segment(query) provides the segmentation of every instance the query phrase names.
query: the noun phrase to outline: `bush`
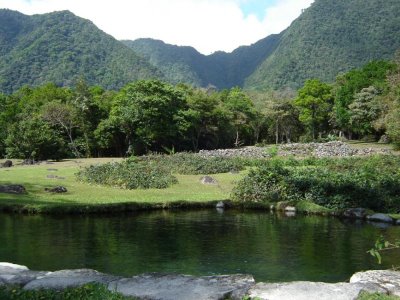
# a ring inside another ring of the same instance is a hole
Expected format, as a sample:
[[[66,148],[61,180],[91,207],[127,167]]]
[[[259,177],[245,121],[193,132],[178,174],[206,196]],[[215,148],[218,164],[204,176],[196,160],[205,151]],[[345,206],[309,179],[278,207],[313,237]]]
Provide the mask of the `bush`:
[[[78,172],[77,177],[80,180],[88,183],[112,186],[128,189],[148,189],[153,188],[160,189],[169,187],[173,184],[177,183],[177,179],[171,174],[171,170],[167,167],[153,161],[141,161],[132,159],[128,159],[120,163],[107,163],[105,164],[86,167]]]
[[[250,172],[248,176],[241,180],[233,191],[232,197],[235,201],[260,202],[291,201],[305,200],[329,208],[340,209],[352,207],[362,207],[380,211],[396,212],[400,211],[400,174],[399,170],[400,158],[392,156],[378,156],[365,158],[323,159],[312,158],[301,160],[288,159],[284,160],[280,159],[265,162],[262,166]]]
[[[244,169],[244,167],[249,163],[239,158],[213,157],[203,157],[197,154],[185,153],[180,153],[172,155],[153,155],[137,158],[141,161],[146,161],[153,162],[158,165],[162,165],[166,167],[174,173],[186,175],[203,175],[225,173],[232,171],[239,171]]]

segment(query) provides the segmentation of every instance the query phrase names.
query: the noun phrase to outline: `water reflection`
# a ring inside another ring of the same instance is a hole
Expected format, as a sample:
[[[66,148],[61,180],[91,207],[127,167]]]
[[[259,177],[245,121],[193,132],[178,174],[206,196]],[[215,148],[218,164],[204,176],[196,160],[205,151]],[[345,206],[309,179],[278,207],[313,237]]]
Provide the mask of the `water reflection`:
[[[281,281],[306,280],[334,282],[348,279],[354,272],[366,269],[388,267],[400,263],[400,254],[394,252],[385,257],[383,266],[376,265],[374,259],[365,252],[372,247],[377,237],[381,234],[394,241],[400,234],[400,227],[377,228],[373,225],[358,221],[341,220],[333,218],[295,215],[289,218],[284,215],[272,215],[262,212],[211,211],[184,212],[164,211],[119,216],[103,217],[84,216],[79,217],[17,216],[0,214],[0,239],[2,243],[0,250],[0,261],[7,261],[26,265],[33,269],[50,270],[69,268],[93,268],[104,272],[128,276],[146,272],[171,272],[200,275],[232,273],[251,273],[260,281]]]

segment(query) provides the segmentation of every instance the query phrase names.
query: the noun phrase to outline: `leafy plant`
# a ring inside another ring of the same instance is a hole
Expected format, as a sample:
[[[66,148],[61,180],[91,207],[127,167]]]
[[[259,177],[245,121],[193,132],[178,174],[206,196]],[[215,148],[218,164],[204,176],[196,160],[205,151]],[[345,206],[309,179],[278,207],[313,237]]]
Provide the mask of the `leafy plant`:
[[[367,253],[368,253],[377,259],[378,263],[381,264],[382,262],[382,258],[381,253],[387,251],[393,250],[400,249],[400,240],[398,240],[394,242],[390,242],[386,240],[383,236],[380,236],[376,241],[374,247],[367,251]]]

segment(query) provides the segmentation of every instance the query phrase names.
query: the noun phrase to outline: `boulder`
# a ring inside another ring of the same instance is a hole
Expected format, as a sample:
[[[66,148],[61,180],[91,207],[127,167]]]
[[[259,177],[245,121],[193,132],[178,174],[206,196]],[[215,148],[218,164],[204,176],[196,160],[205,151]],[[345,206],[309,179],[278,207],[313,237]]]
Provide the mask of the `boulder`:
[[[9,168],[13,166],[13,164],[11,160],[6,160],[1,166],[5,168]]]
[[[61,186],[55,186],[57,187],[49,188],[45,188],[45,191],[52,193],[66,193],[68,191],[65,187]]]
[[[373,284],[377,285],[388,292],[391,295],[400,296],[400,272],[391,270],[370,270],[372,271],[359,272],[353,275],[350,280],[350,283],[366,283]]]
[[[71,287],[75,287],[84,285],[88,283],[98,283],[108,285],[110,282],[118,280],[122,277],[104,274],[94,270],[90,269],[77,269],[75,270],[62,270],[53,272],[49,272],[44,276],[39,277],[36,279],[31,281],[24,286],[24,289],[28,290],[47,289],[51,289],[60,290]]]
[[[0,185],[0,193],[18,194],[22,194],[26,193],[26,190],[24,186],[20,185]]]
[[[187,275],[161,274],[142,274],[144,275],[135,276],[131,278],[126,278],[112,282],[108,286],[109,290],[118,292],[124,295],[136,297],[140,299],[175,300],[213,300],[224,299],[241,300],[246,294],[248,290],[254,283],[254,278],[249,275],[232,275],[210,276],[196,277]]]
[[[327,300],[348,300],[357,299],[357,298],[361,291],[386,293],[385,289],[373,284],[367,283],[334,283],[308,282],[290,282],[288,283],[258,283],[250,289],[248,293],[250,297],[262,300],[308,300],[312,299]]]
[[[363,219],[367,216],[368,212],[366,209],[362,208],[352,208],[345,210],[343,214],[344,217],[351,218]]]
[[[31,271],[25,266],[8,263],[0,263],[0,280],[3,284],[16,285],[22,286],[28,283],[33,280],[37,279],[38,277],[46,275],[49,272],[43,272]]]
[[[389,216],[385,214],[379,213],[378,213],[371,215],[367,216],[367,220],[371,221],[380,222],[389,223],[393,223],[393,219]]]
[[[219,201],[216,205],[216,208],[223,209],[225,208],[225,203],[223,201]]]
[[[284,210],[285,212],[296,213],[296,208],[293,206],[286,206]]]
[[[216,185],[218,184],[217,180],[210,176],[202,176],[200,180],[202,184],[211,185]]]

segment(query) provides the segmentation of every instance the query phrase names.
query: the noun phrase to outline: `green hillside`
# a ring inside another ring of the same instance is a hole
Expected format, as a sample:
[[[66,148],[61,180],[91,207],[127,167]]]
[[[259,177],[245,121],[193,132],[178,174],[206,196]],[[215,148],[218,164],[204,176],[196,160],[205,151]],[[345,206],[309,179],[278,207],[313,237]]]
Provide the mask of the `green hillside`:
[[[317,78],[331,83],[338,74],[363,65],[372,59],[390,59],[400,47],[400,0],[316,0],[283,34],[280,44],[277,48],[246,81],[245,87],[250,88],[263,89],[267,87],[280,88],[287,86],[298,89],[308,78]]]
[[[26,84],[33,85],[38,85],[48,82],[53,82],[59,85],[72,85],[78,77],[83,77],[91,84],[98,84],[111,89],[118,88],[127,83],[138,79],[155,77],[162,78],[162,73],[138,56],[129,48],[100,30],[90,21],[80,18],[67,11],[63,11],[40,15],[27,16],[12,10],[0,9],[0,91],[11,92]]]
[[[192,47],[186,47],[171,45],[158,40],[148,39],[140,39],[133,41],[122,41],[147,60],[148,62],[162,71],[168,80],[174,83],[185,82],[197,86],[201,86],[205,87],[211,85],[220,88],[229,88],[235,86],[243,86],[245,78],[252,74],[259,65],[267,57],[276,49],[280,39],[280,35],[272,35],[250,46],[243,46],[238,48],[231,53],[227,53],[219,51],[207,56],[200,53]]]

